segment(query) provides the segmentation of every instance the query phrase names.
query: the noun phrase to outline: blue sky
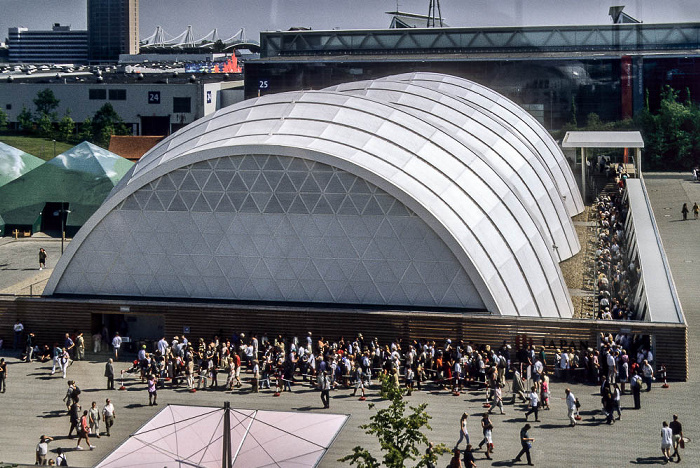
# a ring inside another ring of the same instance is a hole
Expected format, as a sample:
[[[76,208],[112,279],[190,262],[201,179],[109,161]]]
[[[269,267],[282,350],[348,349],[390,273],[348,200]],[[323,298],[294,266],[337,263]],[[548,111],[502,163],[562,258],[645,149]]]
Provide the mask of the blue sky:
[[[284,30],[294,26],[306,26],[315,29],[354,28],[383,28],[389,25],[389,17],[383,12],[396,9],[397,0],[140,0],[140,30],[142,38],[151,35],[157,25],[161,25],[170,35],[177,35],[191,25],[197,39],[217,27],[221,38],[229,37],[244,26],[248,38],[257,39],[260,30]],[[626,4],[625,12],[647,23],[690,21],[700,21],[700,9],[697,0],[457,0],[440,0],[443,16],[450,26],[490,26],[598,24],[609,24],[608,9],[611,5]],[[8,27],[23,26],[33,29],[49,29],[53,23],[71,24],[74,29],[86,29],[86,0],[0,0],[0,34],[6,38]],[[399,0],[399,10],[427,14],[429,0]]]

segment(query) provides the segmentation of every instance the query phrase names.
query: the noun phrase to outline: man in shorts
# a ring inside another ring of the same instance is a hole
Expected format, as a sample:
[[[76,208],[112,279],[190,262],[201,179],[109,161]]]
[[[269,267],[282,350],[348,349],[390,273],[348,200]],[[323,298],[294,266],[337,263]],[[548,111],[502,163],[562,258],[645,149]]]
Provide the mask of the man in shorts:
[[[682,425],[678,420],[678,416],[673,414],[673,421],[669,425],[672,432],[672,443],[674,451],[670,458],[673,459],[674,456],[677,456],[677,462],[678,464],[681,460],[679,449],[680,444],[683,437]]]

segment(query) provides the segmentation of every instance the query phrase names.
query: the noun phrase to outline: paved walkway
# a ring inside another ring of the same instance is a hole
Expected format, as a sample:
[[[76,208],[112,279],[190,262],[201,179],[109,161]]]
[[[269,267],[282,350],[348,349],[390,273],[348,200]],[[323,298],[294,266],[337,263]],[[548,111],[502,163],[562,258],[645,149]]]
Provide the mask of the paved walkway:
[[[601,423],[600,398],[595,387],[580,385],[570,387],[582,402],[583,424],[569,429],[563,400],[565,384],[552,382],[552,410],[541,412],[541,423],[532,423],[531,436],[536,438],[533,451],[535,465],[545,467],[587,467],[661,464],[660,441],[661,421],[670,419],[673,413],[679,414],[686,436],[693,440],[683,453],[684,466],[700,467],[700,408],[693,400],[700,392],[700,373],[695,358],[700,347],[700,290],[695,282],[700,273],[700,221],[677,222],[683,201],[700,201],[700,184],[692,184],[681,176],[647,174],[647,185],[689,326],[691,377],[689,382],[672,384],[670,389],[662,389],[657,382],[649,394],[642,394],[642,411],[630,410],[631,396],[623,396],[623,417],[611,427]],[[0,395],[0,461],[33,464],[35,446],[41,434],[55,436],[57,440],[49,448],[74,446],[74,442],[65,438],[69,426],[62,401],[66,386],[65,380],[49,375],[50,367],[44,364],[23,364],[5,354],[9,361],[9,391]],[[343,466],[335,461],[358,445],[365,446],[379,457],[378,443],[358,428],[372,413],[365,402],[360,402],[346,390],[331,392],[331,410],[322,410],[318,394],[303,386],[295,386],[295,392],[276,398],[267,390],[260,393],[205,391],[192,394],[182,390],[167,390],[159,392],[160,405],[170,403],[220,406],[230,400],[232,407],[315,412],[329,411],[351,415],[345,427],[321,463],[323,467]],[[69,370],[69,379],[75,379],[81,388],[83,402],[97,401],[101,405],[109,395],[117,407],[117,418],[112,437],[96,439],[96,451],[67,452],[72,466],[93,466],[153,415],[158,408],[148,406],[145,387],[134,380],[127,382],[127,391],[106,391],[102,374],[106,355],[90,356],[91,361],[77,362]],[[428,434],[432,440],[452,445],[457,441],[460,414],[465,411],[470,412],[469,429],[473,441],[479,442],[478,414],[482,412],[483,392],[468,392],[458,397],[447,393],[417,392],[409,398],[412,404],[427,402],[433,431]],[[506,405],[506,416],[493,415],[495,451],[493,461],[484,460],[483,451],[476,454],[478,466],[513,466],[512,459],[519,450],[518,432],[524,423],[523,407]],[[373,390],[367,401],[383,405]],[[38,249],[36,244],[29,250],[32,258]],[[449,462],[446,456],[437,466],[444,466]],[[0,256],[4,251],[4,245],[0,245]]]

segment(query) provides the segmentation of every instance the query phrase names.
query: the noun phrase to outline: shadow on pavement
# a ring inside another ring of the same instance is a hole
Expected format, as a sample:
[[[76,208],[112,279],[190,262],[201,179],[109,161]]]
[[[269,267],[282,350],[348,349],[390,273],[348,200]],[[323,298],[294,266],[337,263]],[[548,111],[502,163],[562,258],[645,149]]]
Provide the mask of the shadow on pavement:
[[[45,412],[41,415],[37,415],[37,417],[46,418],[52,418],[64,416],[66,415],[66,411],[62,410],[52,410],[54,411]]]
[[[643,464],[647,465],[652,464],[665,464],[664,459],[663,457],[639,457],[635,460],[630,461],[630,464]]]

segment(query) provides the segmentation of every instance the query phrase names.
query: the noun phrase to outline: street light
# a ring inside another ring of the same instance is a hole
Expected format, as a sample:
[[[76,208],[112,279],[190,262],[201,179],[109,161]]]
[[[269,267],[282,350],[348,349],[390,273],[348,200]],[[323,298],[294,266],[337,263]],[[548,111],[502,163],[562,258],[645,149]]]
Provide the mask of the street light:
[[[56,141],[55,139],[51,140],[53,141],[53,155],[55,158],[56,154]]]
[[[63,255],[64,250],[65,228],[65,215],[71,213],[71,211],[65,209],[65,202],[61,202],[61,209],[53,213],[54,216],[60,216],[61,222],[61,255]],[[55,144],[55,139],[54,142]]]

